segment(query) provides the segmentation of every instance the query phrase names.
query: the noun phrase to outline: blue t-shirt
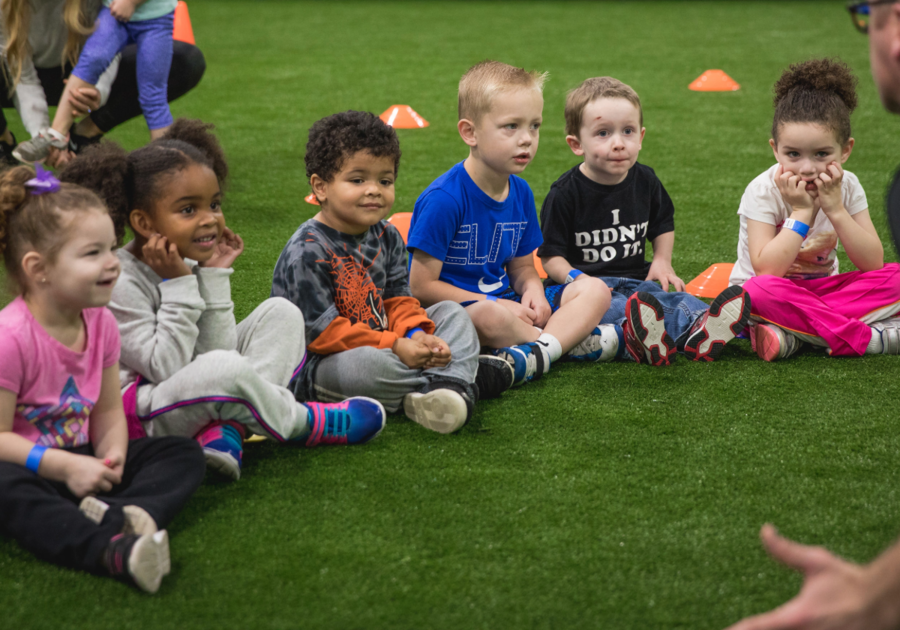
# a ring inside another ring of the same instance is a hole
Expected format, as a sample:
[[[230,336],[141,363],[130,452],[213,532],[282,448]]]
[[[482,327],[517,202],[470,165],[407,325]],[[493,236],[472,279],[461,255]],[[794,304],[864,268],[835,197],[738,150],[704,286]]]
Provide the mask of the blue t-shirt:
[[[439,279],[460,288],[477,293],[499,295],[508,289],[509,283],[505,268],[510,259],[531,254],[543,242],[532,191],[524,180],[512,174],[509,179],[509,193],[506,200],[499,202],[491,198],[474,183],[461,161],[434,182],[417,198],[410,226],[407,245],[410,250],[418,249],[444,262]]]

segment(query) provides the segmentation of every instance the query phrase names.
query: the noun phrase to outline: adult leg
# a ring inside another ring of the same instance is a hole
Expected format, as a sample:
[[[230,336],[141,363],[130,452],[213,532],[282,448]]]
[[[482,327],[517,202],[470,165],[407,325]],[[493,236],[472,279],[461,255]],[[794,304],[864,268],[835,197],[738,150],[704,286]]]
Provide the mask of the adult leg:
[[[137,47],[130,44],[123,49],[118,72],[106,104],[81,121],[75,130],[81,135],[88,137],[107,132],[142,113],[138,97],[136,71]],[[178,41],[173,41],[173,54],[168,78],[167,99],[170,103],[193,89],[200,81],[206,69],[206,63],[202,52],[196,46]]]
[[[136,66],[139,101],[152,139],[160,138],[173,121],[167,99],[167,82],[171,67],[173,48],[172,40],[173,14],[149,20],[127,24],[129,30],[137,45],[137,53]]]

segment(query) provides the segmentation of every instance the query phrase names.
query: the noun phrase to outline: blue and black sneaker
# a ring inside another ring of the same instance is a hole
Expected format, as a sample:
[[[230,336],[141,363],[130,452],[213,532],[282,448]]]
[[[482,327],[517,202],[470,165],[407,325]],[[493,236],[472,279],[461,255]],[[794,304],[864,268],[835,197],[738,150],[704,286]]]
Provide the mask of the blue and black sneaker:
[[[532,342],[494,350],[494,355],[502,358],[512,365],[515,373],[513,386],[518,386],[526,382],[539,379],[543,374],[549,371],[551,361],[546,349],[540,343]]]
[[[386,419],[386,413],[383,406],[376,400],[365,397],[354,397],[339,403],[321,403],[311,402],[301,403],[308,408],[310,433],[305,443],[308,448],[321,444],[333,444],[352,445],[365,443],[376,437],[383,429]]]

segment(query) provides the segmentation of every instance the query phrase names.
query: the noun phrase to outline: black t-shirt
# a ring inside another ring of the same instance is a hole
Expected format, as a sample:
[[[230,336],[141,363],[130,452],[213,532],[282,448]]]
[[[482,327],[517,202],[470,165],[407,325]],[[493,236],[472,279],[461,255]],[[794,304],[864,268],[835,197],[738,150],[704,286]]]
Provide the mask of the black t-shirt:
[[[613,186],[599,184],[586,177],[577,166],[564,173],[552,186],[543,204],[540,216],[544,242],[537,252],[540,257],[562,256],[575,268],[593,276],[624,277],[644,280],[651,264],[645,261],[646,240],[674,230],[674,205],[652,168],[636,162],[623,181]]]

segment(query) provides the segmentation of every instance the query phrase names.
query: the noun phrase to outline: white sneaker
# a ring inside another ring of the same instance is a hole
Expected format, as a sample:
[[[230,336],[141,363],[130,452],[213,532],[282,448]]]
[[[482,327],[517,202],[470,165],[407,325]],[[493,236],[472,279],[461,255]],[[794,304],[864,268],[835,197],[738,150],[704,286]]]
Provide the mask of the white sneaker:
[[[895,355],[900,354],[900,318],[891,318],[871,325],[871,329],[880,334],[882,345],[881,354]]]
[[[598,325],[585,339],[570,350],[567,355],[570,360],[582,362],[604,362],[613,360],[617,355],[620,343],[624,341],[624,337],[620,338],[621,329],[612,324]]]
[[[167,532],[162,530],[150,535],[141,536],[134,544],[128,558],[128,571],[135,584],[143,590],[149,593],[157,593],[163,577],[169,573],[171,567]]]
[[[52,148],[64,149],[68,147],[68,137],[53,129],[48,127],[42,129],[37,136],[27,141],[19,143],[11,154],[18,160],[25,163],[43,162],[48,156]]]
[[[134,534],[141,536],[156,533],[159,529],[154,519],[141,507],[134,505],[126,505],[122,509],[125,518],[125,522],[121,534]],[[99,525],[103,519],[110,505],[93,496],[87,496],[80,502],[79,509],[88,519]]]
[[[757,324],[750,327],[749,331],[752,349],[757,352],[759,357],[769,362],[786,358],[796,353],[802,347],[803,343],[798,337],[774,324]]]
[[[413,392],[405,396],[403,402],[404,413],[410,419],[426,428],[442,434],[449,434],[458,430],[467,423],[469,415],[469,408],[463,396],[456,391],[446,388],[440,388],[424,393]]]

